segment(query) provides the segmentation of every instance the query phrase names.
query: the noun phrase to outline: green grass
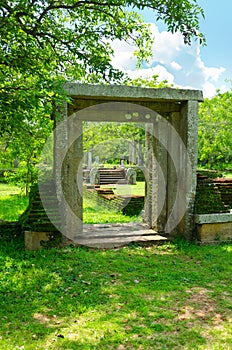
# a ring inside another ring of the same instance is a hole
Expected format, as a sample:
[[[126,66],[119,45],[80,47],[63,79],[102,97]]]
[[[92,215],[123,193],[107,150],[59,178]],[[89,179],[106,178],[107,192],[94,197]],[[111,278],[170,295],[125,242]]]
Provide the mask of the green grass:
[[[145,182],[137,182],[136,185],[112,185],[107,186],[107,185],[101,187],[105,188],[109,187],[113,189],[115,194],[118,195],[137,195],[144,196],[145,194]]]
[[[0,350],[26,349],[25,350],[43,349],[118,350],[158,350],[181,349],[220,350],[231,349],[232,341],[231,313],[232,309],[231,276],[232,247],[228,245],[208,246],[199,246],[179,241],[179,242],[156,247],[143,248],[134,246],[106,251],[69,247],[58,250],[54,249],[31,252],[22,250],[20,243],[0,243],[0,324]]]
[[[24,195],[20,193],[20,189],[16,186],[11,185],[7,184],[0,184],[0,220],[13,221],[17,221],[19,216],[19,215],[23,213],[27,207],[28,203],[28,198]]]
[[[232,173],[227,173],[223,176],[226,178],[232,178]]]
[[[141,222],[142,220],[141,216],[135,216],[131,217],[123,215],[122,213],[112,209],[105,204],[103,205],[99,205],[96,200],[84,198],[83,203],[83,214],[84,222],[89,224],[94,223],[126,223],[135,221],[136,222]],[[28,198],[24,195],[20,194],[20,190],[18,187],[6,184],[0,184],[0,220],[11,221],[17,221],[20,214],[24,212],[27,207],[28,203]],[[137,188],[138,189],[134,188],[137,192],[141,191],[142,186],[138,184]],[[124,191],[128,193],[128,186],[126,191]]]
[[[102,223],[120,223],[137,222],[141,222],[143,217],[139,216],[128,216],[124,215],[120,212],[117,211],[110,208],[110,204],[101,205],[96,201],[98,200],[91,199],[84,197],[83,202],[83,222],[87,224]]]
[[[85,191],[84,190],[83,201],[83,222],[88,224],[99,223],[118,223],[139,222],[143,221],[141,216],[128,216],[124,215],[120,212],[117,211],[112,208],[110,202],[107,205],[107,201],[101,200],[100,205],[99,203],[100,199],[92,198],[87,198]],[[128,185],[100,186],[103,188],[109,187],[113,189],[114,193],[118,195],[130,195],[134,194],[139,195],[144,195],[144,182],[139,182],[135,185]]]

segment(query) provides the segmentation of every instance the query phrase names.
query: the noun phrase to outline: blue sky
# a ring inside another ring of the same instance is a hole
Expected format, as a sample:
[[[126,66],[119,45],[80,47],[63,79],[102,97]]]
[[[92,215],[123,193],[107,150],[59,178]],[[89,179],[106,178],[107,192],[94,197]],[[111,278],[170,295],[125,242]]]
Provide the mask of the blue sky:
[[[149,65],[144,66],[142,70],[138,71],[135,66],[136,62],[133,56],[133,47],[127,45],[122,43],[115,43],[115,56],[114,63],[133,77],[141,76],[145,77],[154,74],[158,74],[161,80],[165,79],[177,86],[184,88],[190,88],[203,90],[204,97],[210,98],[215,95],[217,88],[223,92],[231,88],[232,83],[225,80],[232,80],[232,27],[231,23],[232,5],[232,0],[198,0],[199,5],[204,9],[205,15],[205,19],[200,20],[201,26],[201,31],[206,35],[207,46],[201,47],[195,42],[190,46],[184,45],[182,37],[179,33],[172,34],[167,32],[162,22],[156,22],[152,23],[152,13],[148,11],[144,12],[144,17],[147,22],[151,23],[153,33],[155,40],[153,47],[153,57]]]

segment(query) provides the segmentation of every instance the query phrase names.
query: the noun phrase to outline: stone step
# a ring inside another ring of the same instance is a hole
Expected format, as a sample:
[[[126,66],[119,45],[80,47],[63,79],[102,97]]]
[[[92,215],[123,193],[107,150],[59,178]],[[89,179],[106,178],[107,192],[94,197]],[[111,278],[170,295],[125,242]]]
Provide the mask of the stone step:
[[[167,242],[168,238],[159,234],[155,230],[149,229],[147,225],[143,223],[129,223],[125,224],[83,224],[83,235],[77,235],[72,239],[76,245],[90,246],[88,247],[107,249],[111,248],[115,248],[133,243],[141,245],[146,245],[161,244]]]
[[[125,179],[100,179],[100,183],[101,185],[108,184],[128,184],[128,181]]]
[[[123,170],[111,169],[100,169],[99,174],[100,172],[100,184],[114,184],[118,183],[122,184],[126,184],[129,182],[127,182],[125,173]]]
[[[127,177],[123,176],[100,176],[100,179],[124,179]]]
[[[151,235],[125,235],[120,236],[105,237],[85,238],[83,236],[79,236],[75,237],[74,242],[77,245],[86,246],[94,248],[103,249],[108,249],[115,248],[127,245],[133,243],[144,245],[159,244],[167,242],[169,240],[165,237],[157,234]]]

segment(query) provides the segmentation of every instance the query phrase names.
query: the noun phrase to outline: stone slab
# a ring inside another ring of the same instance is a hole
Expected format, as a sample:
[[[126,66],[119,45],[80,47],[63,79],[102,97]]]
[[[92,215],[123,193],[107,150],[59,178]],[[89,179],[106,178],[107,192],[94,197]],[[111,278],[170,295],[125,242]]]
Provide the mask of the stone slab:
[[[168,238],[156,234],[155,235],[151,235],[143,236],[139,235],[129,236],[118,236],[102,238],[103,237],[89,238],[85,238],[77,237],[74,242],[77,245],[79,245],[102,249],[106,249],[115,248],[127,245],[131,243],[146,243],[148,244],[166,242]]]
[[[213,214],[199,214],[195,215],[195,223],[200,224],[220,223],[227,222],[231,222],[232,224],[232,213],[218,213]]]
[[[76,236],[74,239],[74,244],[96,248],[100,248],[104,249],[115,248],[133,243],[142,244],[155,244],[166,242],[167,238],[158,234],[153,230],[148,228],[146,224],[140,223],[128,223],[126,224],[87,224],[83,225],[83,235]]]
[[[94,98],[98,99],[103,97],[107,99],[122,100],[123,98],[127,100],[148,100],[183,101],[192,100],[199,101],[203,101],[203,96],[202,91],[198,90],[177,89],[171,88],[150,88],[134,87],[119,85],[97,85],[87,84],[73,83],[67,82],[64,87],[69,94],[72,98],[79,97]]]

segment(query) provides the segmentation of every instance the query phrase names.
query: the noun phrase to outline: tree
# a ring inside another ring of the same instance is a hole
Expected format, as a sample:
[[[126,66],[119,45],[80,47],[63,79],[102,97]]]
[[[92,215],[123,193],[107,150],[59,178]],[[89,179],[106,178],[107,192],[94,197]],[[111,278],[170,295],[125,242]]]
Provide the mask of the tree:
[[[127,41],[136,45],[135,53],[139,64],[150,58],[152,39],[148,26],[137,12],[146,8],[154,12],[155,19],[164,21],[169,31],[174,32],[180,29],[186,44],[190,44],[192,39],[197,38],[204,44],[204,37],[199,30],[199,17],[204,15],[196,0],[144,0],[138,1],[130,0],[10,0],[0,0],[0,135],[6,139],[11,139],[11,150],[23,160],[24,154],[31,151],[31,161],[35,152],[34,146],[40,149],[47,136],[46,130],[50,128],[51,121],[58,120],[54,106],[61,104],[64,99],[68,99],[63,88],[65,80],[84,82],[115,83],[123,81],[123,74],[112,66],[111,61],[113,50],[110,44],[117,39]],[[26,146],[29,139],[35,136],[35,127],[42,127],[44,140],[37,144],[33,142],[33,150]],[[26,151],[19,152],[20,144]]]
[[[232,90],[224,93],[217,92],[219,93],[211,99],[205,99],[199,110],[199,165],[212,169],[232,169],[232,94]]]
[[[36,108],[43,104],[47,109],[47,113],[52,113],[51,99],[63,99],[62,83],[66,80],[75,79],[80,81],[95,82],[118,82],[122,77],[122,73],[112,67],[111,60],[113,53],[110,43],[116,39],[133,42],[137,48],[135,53],[140,63],[145,59],[149,58],[152,41],[148,26],[144,23],[137,11],[147,8],[154,12],[154,17],[165,22],[169,31],[174,32],[180,29],[187,44],[191,43],[192,38],[199,38],[200,42],[204,42],[204,37],[199,31],[199,16],[203,15],[203,11],[197,4],[197,0],[165,0],[145,0],[141,1],[129,0],[61,0],[17,0],[13,1],[0,0],[0,14],[1,18],[0,31],[0,93],[1,105],[0,109],[1,131],[9,131],[17,127],[26,116],[29,120]],[[38,119],[41,114],[37,114]]]
[[[17,171],[5,171],[5,176],[9,181],[14,183],[25,189],[26,194],[28,194],[31,184],[37,181],[38,170],[36,166],[40,160],[40,154],[44,146],[45,141],[52,131],[53,125],[49,115],[43,118],[37,119],[32,119],[29,121],[25,118],[18,126],[18,130],[12,130],[11,134],[6,133],[1,138],[3,153],[0,152],[0,161],[2,158],[4,166],[4,160],[8,160],[8,164],[11,163],[11,169],[13,164],[17,164]]]

